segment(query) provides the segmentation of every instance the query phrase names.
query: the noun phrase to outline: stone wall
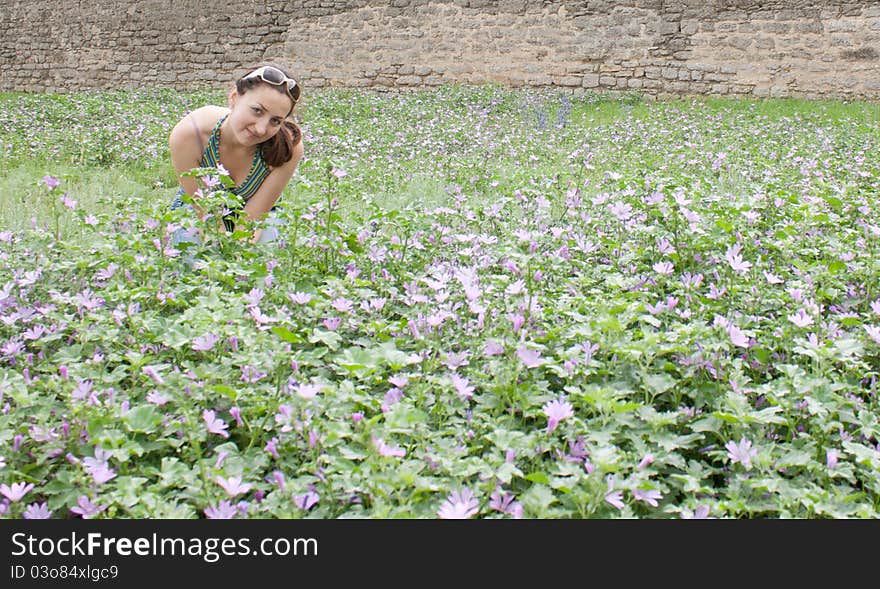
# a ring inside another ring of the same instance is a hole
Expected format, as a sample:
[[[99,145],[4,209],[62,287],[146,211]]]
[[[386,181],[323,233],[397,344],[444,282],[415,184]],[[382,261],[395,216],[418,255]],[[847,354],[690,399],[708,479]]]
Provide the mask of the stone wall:
[[[338,86],[397,88],[431,87],[447,83],[555,86],[578,90],[635,90],[658,96],[691,94],[855,98],[880,98],[880,2],[781,0],[385,0],[246,0],[222,3],[187,0],[4,0],[0,9],[0,90],[58,91],[75,89],[157,85],[184,88],[229,85],[233,74],[257,61],[274,60],[289,66],[305,87]]]

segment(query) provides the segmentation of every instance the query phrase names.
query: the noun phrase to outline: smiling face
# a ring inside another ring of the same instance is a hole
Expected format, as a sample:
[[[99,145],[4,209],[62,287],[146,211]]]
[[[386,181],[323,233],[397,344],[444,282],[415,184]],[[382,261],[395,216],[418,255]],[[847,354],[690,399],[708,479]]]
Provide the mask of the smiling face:
[[[290,112],[293,106],[293,101],[287,94],[265,84],[258,84],[241,95],[234,91],[230,94],[230,102],[231,112],[227,122],[236,142],[245,146],[257,145],[271,138],[279,131],[284,120]]]

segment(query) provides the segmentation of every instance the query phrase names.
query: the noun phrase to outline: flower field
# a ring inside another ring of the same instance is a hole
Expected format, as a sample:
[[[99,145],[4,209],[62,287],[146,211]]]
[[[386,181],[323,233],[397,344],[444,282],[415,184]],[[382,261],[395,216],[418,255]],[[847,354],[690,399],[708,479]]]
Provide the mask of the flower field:
[[[703,100],[648,101],[634,95],[577,95],[486,87],[395,94],[345,90],[307,91],[299,111],[307,156],[281,200],[281,241],[251,245],[248,222],[226,235],[215,217],[203,223],[169,206],[176,187],[167,152],[167,134],[183,113],[207,101],[223,104],[223,93],[135,92],[0,96],[0,357],[0,513],[7,518],[869,518],[880,517],[880,258],[880,111],[875,103]],[[221,170],[201,170],[206,206],[219,213],[227,205]],[[173,248],[170,236],[181,226],[198,226],[205,238],[199,246]]]

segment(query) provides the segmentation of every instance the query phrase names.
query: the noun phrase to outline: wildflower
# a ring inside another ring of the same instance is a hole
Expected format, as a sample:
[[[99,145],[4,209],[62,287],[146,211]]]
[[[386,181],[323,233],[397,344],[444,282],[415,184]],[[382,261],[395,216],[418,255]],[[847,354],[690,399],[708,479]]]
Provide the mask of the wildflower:
[[[737,327],[731,323],[727,326],[727,331],[731,341],[734,345],[739,347],[748,348],[749,346],[749,338]]]
[[[757,449],[751,447],[752,443],[743,436],[738,444],[733,441],[728,441],[725,447],[728,451],[728,457],[732,463],[741,463],[747,470],[751,468],[751,458],[758,454]]]
[[[522,363],[528,368],[534,368],[543,364],[544,360],[540,358],[540,351],[531,349],[524,346],[519,347],[515,353]]]
[[[225,438],[230,437],[226,430],[228,426],[222,419],[217,418],[214,410],[203,410],[202,417],[205,422],[207,431],[221,436]]]
[[[486,341],[483,351],[483,356],[489,357],[499,355],[504,352],[504,348],[500,344],[493,340]]]
[[[459,397],[463,400],[467,400],[472,397],[475,389],[474,386],[470,385],[468,379],[460,376],[456,373],[452,373],[450,376],[453,385]]]
[[[70,509],[70,511],[80,516],[84,519],[91,519],[103,511],[106,510],[107,506],[99,505],[94,504],[87,496],[83,495],[78,497],[78,505]]]
[[[390,457],[403,457],[406,455],[406,451],[402,448],[398,446],[389,446],[383,439],[374,437],[373,440],[374,445],[381,456]]]
[[[294,495],[293,498],[295,504],[304,511],[307,511],[317,504],[320,498],[318,494],[312,490],[310,490],[305,493],[300,495]]]
[[[864,328],[868,334],[876,343],[880,344],[880,327],[869,325],[865,325]]]
[[[340,297],[335,299],[331,302],[331,306],[339,312],[342,313],[346,313],[350,312],[353,308],[353,302],[350,300],[343,297]]]
[[[42,180],[45,184],[48,189],[51,190],[59,186],[61,181],[56,177],[49,175],[45,175]]]
[[[523,515],[523,508],[521,504],[515,500],[514,493],[506,492],[502,495],[499,489],[491,494],[490,499],[489,507],[494,510],[510,515],[515,519],[522,519]]]
[[[60,199],[63,205],[68,209],[73,210],[76,208],[77,202],[76,200],[71,198],[65,193]]]
[[[836,468],[838,461],[838,451],[835,449],[829,449],[826,453],[826,467],[830,470]]]
[[[141,369],[145,374],[151,378],[157,383],[161,385],[166,383],[163,378],[157,371],[155,367],[151,366],[145,366]]]
[[[647,503],[653,507],[658,507],[658,500],[662,498],[662,493],[657,490],[647,490],[635,489],[633,492],[633,497],[637,500]]]
[[[238,511],[237,507],[230,504],[229,500],[223,500],[214,506],[210,506],[203,511],[208,519],[232,519],[237,515]]]
[[[623,509],[625,505],[623,501],[623,496],[622,491],[618,490],[609,490],[606,494],[604,498],[606,502],[607,502],[619,510]]]
[[[23,519],[49,519],[53,512],[47,508],[47,503],[43,502],[44,503],[33,503],[27,506],[23,514]]]
[[[294,392],[303,399],[312,399],[323,389],[322,385],[310,383],[302,383],[294,385],[289,384],[289,389]]]
[[[763,273],[768,283],[773,284],[781,284],[785,281],[772,273],[765,270]]]
[[[674,270],[674,264],[668,261],[661,261],[663,262],[658,262],[652,265],[652,269],[659,274],[663,275],[667,275],[672,274]]]
[[[194,338],[192,345],[192,349],[196,351],[210,351],[219,340],[219,337],[212,333],[206,333],[208,334]]]
[[[795,314],[791,314],[787,316],[790,321],[799,327],[806,327],[810,325],[814,322],[812,317],[801,307]]]
[[[34,488],[34,484],[21,482],[22,483],[14,483],[10,486],[6,484],[0,484],[0,493],[11,502],[16,502],[23,498],[28,492]]]
[[[249,483],[242,483],[242,480],[240,476],[231,477],[227,479],[218,475],[215,480],[226,492],[231,497],[246,493],[251,489],[252,485]]]
[[[289,294],[288,297],[293,303],[300,305],[304,305],[311,301],[312,297],[310,294],[303,292],[297,292]]]
[[[341,323],[341,318],[337,317],[328,317],[321,322],[328,331],[336,331]]]
[[[574,415],[573,406],[567,401],[562,399],[547,402],[542,409],[544,413],[548,418],[547,434],[552,433],[563,419],[569,418]]]
[[[637,470],[641,470],[653,463],[654,459],[653,454],[649,453],[637,464]]]
[[[161,406],[170,401],[170,399],[156,390],[154,390],[147,394],[146,399],[149,402],[158,406]]]
[[[453,491],[442,504],[437,513],[439,519],[467,519],[472,517],[478,513],[479,509],[479,504],[473,493],[470,489],[465,488],[458,491]]]
[[[709,512],[710,514],[710,507],[706,505],[698,505],[696,509],[692,511],[686,508],[683,510],[682,519],[710,519]]]

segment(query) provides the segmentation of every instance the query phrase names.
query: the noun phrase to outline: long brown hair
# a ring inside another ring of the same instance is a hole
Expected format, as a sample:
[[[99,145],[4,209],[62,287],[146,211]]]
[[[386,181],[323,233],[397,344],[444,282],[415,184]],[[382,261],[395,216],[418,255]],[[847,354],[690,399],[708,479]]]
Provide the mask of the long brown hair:
[[[301,89],[299,81],[292,91],[288,91],[286,84],[278,85],[269,84],[256,77],[248,79],[243,79],[246,75],[263,66],[269,66],[279,69],[289,78],[293,78],[284,68],[275,63],[265,62],[252,68],[237,80],[235,86],[238,94],[242,95],[259,84],[265,85],[291,98],[293,104],[291,109],[278,132],[271,138],[259,145],[265,162],[271,167],[276,167],[288,162],[292,158],[294,148],[302,141],[302,134],[300,128],[291,118],[295,106],[301,95]]]

